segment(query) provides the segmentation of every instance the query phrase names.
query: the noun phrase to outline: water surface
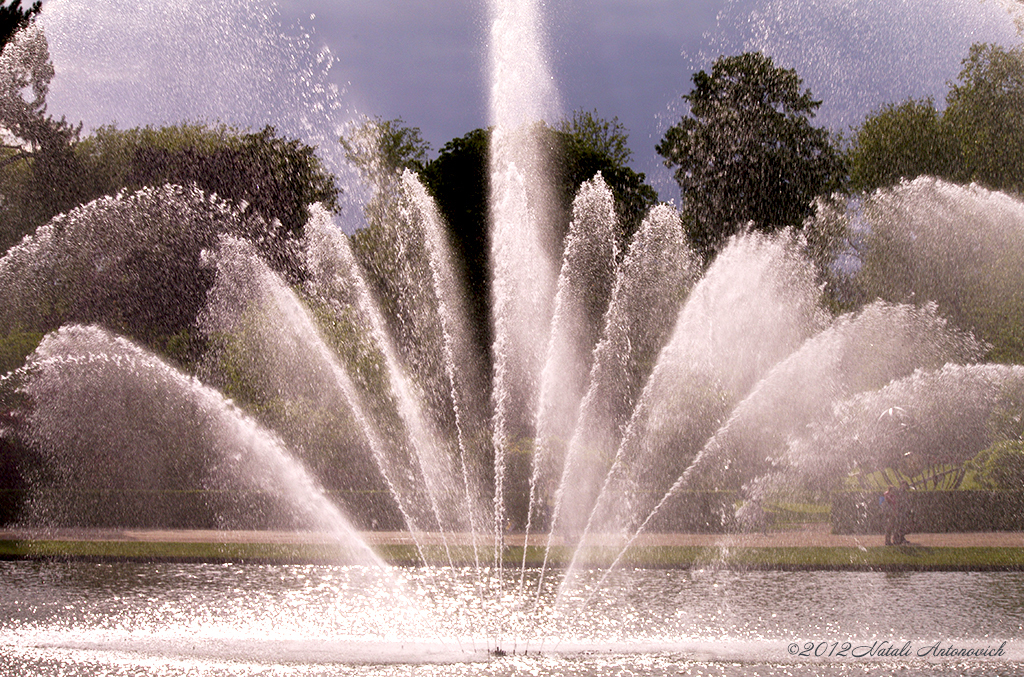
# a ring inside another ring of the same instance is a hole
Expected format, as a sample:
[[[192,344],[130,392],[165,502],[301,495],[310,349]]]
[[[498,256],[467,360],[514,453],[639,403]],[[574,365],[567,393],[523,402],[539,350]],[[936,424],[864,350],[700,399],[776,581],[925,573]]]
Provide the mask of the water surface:
[[[470,570],[383,569],[351,566],[0,561],[0,674],[77,675],[257,675],[672,674],[727,675],[889,674],[897,669],[937,675],[1006,673],[1024,658],[1024,574],[951,572],[880,573],[864,572],[736,572],[712,568],[683,571],[625,570],[605,581],[598,594],[590,594],[600,575],[588,573],[576,597],[556,600],[557,582],[545,582],[537,596],[535,572],[529,574],[520,595],[518,574],[507,574],[502,587]],[[918,656],[938,643],[938,648],[1002,651],[997,657]]]

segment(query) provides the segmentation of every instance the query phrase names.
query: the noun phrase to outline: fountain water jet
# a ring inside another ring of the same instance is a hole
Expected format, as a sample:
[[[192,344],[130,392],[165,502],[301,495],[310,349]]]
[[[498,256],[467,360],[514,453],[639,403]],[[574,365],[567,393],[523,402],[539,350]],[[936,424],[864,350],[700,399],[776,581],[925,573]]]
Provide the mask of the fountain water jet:
[[[698,445],[711,434],[728,411],[778,362],[824,325],[813,275],[787,235],[774,241],[755,235],[738,238],[722,253],[688,297],[679,314],[671,338],[661,352],[631,418],[604,487],[590,518],[590,530],[631,534],[647,510],[641,496],[658,487],[658,482],[685,469],[695,454]]]
[[[992,443],[997,433],[993,428],[993,413],[1004,407],[1012,409],[1019,406],[1019,395],[1024,385],[1024,367],[1017,365],[979,364],[967,365],[949,364],[937,370],[918,370],[904,378],[894,380],[880,389],[861,393],[837,403],[832,419],[816,424],[808,437],[795,439],[785,451],[788,461],[788,480],[811,484],[824,484],[830,476],[851,472],[859,467],[873,469],[897,466],[905,458],[926,459],[933,463],[960,464],[973,458]],[[899,421],[885,414],[895,409],[904,412]],[[956,410],[956,416],[947,415]]]
[[[562,268],[559,276],[546,360],[541,374],[536,419],[535,434],[525,534],[529,537],[535,516],[540,517],[558,501],[558,494],[550,489],[559,477],[564,475],[566,452],[565,445],[577,420],[580,402],[584,394],[592,355],[601,330],[602,301],[609,296],[613,279],[617,249],[614,229],[616,220],[612,193],[599,175],[582,186],[573,206],[573,219],[567,234]],[[525,576],[526,551],[524,547],[522,568]]]
[[[580,413],[570,440],[555,503],[557,512],[551,516],[550,532],[565,536],[581,532],[590,509],[596,499],[601,481],[612,463],[621,435],[647,374],[646,365],[654,362],[657,352],[667,339],[674,314],[697,277],[698,266],[694,256],[684,242],[678,214],[666,205],[660,205],[645,218],[618,272],[600,340],[595,348],[588,389],[580,405]],[[570,481],[574,491],[565,492]]]
[[[474,550],[474,570],[459,571],[452,550],[436,557],[416,540],[426,570],[424,607],[439,614],[438,634],[445,638],[581,636],[580,650],[628,646],[635,618],[625,601],[645,584],[608,566],[595,573],[584,570],[591,545],[627,546],[649,527],[673,528],[665,515],[691,482],[749,491],[839,482],[855,463],[890,463],[909,431],[880,433],[877,409],[912,411],[922,456],[947,446],[960,461],[987,444],[986,422],[1020,386],[1020,368],[970,364],[982,354],[979,342],[941,320],[950,304],[929,268],[951,257],[961,273],[986,261],[977,251],[1023,251],[1024,209],[1015,197],[925,179],[868,197],[862,213],[831,217],[874,219],[875,232],[896,232],[926,264],[915,297],[890,299],[833,320],[823,312],[813,268],[794,233],[738,236],[697,282],[699,265],[683,243],[678,215],[665,205],[649,214],[618,268],[607,190],[596,180],[583,188],[567,243],[557,243],[540,150],[530,128],[554,109],[554,95],[537,46],[537,7],[532,3],[495,2],[492,221],[496,337],[490,407],[480,404],[489,390],[466,366],[468,324],[436,211],[414,176],[396,177],[387,253],[376,259],[318,209],[306,225],[301,278],[289,285],[263,262],[259,243],[272,226],[253,222],[195,191],[169,186],[97,201],[57,219],[0,259],[0,285],[13,306],[2,310],[8,328],[44,313],[54,286],[73,299],[112,296],[95,278],[112,283],[140,272],[135,250],[159,250],[183,222],[200,235],[185,250],[216,277],[203,301],[202,328],[214,346],[201,367],[202,379],[230,391],[238,374],[262,392],[252,405],[262,422],[242,414],[219,394],[103,329],[70,325],[50,335],[15,380],[36,406],[20,431],[37,445],[70,452],[55,462],[84,465],[103,451],[107,434],[124,433],[111,448],[125,464],[140,439],[151,469],[160,428],[197,430],[218,481],[248,483],[282,494],[284,506],[330,531],[353,537],[350,550],[362,557],[365,547],[295,456],[313,466],[312,441],[326,420],[352,464],[386,490],[410,532],[439,531],[446,546],[465,531],[473,544],[487,537],[496,549],[490,571]],[[534,449],[526,523],[556,485],[548,530],[573,549],[573,564],[559,581],[521,565],[519,594],[505,589],[506,522],[515,484],[506,482],[510,454]],[[649,650],[679,650],[679,641],[652,642],[652,636],[703,636],[701,624],[667,624],[640,632]],[[92,321],[117,325],[117,305],[82,302]],[[665,619],[701,585],[699,572],[673,591]],[[86,396],[102,391],[105,419],[90,428]],[[821,631],[792,617],[772,637]],[[970,419],[962,429],[942,415],[963,399]],[[120,469],[134,482],[155,479],[142,465]],[[977,226],[944,239],[934,234],[961,221]],[[404,297],[389,298],[377,283],[387,275]],[[276,397],[287,403],[282,414],[259,406]],[[379,598],[359,612],[372,616],[388,604]],[[526,579],[535,575],[537,593],[526,600]],[[309,416],[312,401],[326,412],[320,419]],[[996,247],[974,247],[992,232]],[[479,467],[493,450],[493,472]]]
[[[555,280],[553,256],[558,244],[550,241],[554,202],[547,164],[537,123],[555,113],[555,95],[540,43],[539,5],[535,0],[491,0],[491,121],[494,126],[490,151],[490,239],[494,328],[493,441],[495,460],[495,487],[494,508],[495,558],[500,571],[505,529],[506,499],[504,492],[507,456],[518,441],[535,437],[533,413],[537,405],[538,375],[542,368],[548,340]]]
[[[24,367],[22,392],[33,402],[25,422],[32,442],[49,453],[45,468],[59,472],[58,484],[68,488],[90,487],[113,492],[137,488],[161,489],[169,485],[191,487],[198,480],[218,488],[249,485],[277,500],[284,499],[302,526],[330,534],[344,549],[341,557],[356,564],[383,566],[383,562],[371,551],[305,468],[290,455],[280,440],[226,400],[218,392],[185,375],[126,340],[98,328],[69,325],[47,336]],[[81,509],[74,506],[36,506],[34,515],[50,523],[74,520],[73,514],[54,515],[54,509]],[[237,519],[243,519],[245,507],[220,506],[220,519],[237,510]],[[165,431],[174,430],[179,437],[172,447]],[[49,493],[42,491],[35,501],[47,502]],[[95,454],[96,449],[105,449],[103,456]]]

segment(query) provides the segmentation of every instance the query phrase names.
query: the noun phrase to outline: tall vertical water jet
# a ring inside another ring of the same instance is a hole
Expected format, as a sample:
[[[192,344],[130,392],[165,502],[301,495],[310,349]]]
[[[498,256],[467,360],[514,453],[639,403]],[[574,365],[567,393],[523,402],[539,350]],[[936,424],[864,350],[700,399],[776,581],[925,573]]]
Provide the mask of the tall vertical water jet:
[[[490,244],[494,325],[493,434],[495,459],[496,492],[494,506],[496,539],[500,550],[505,526],[506,503],[504,493],[506,458],[518,441],[533,437],[538,383],[548,339],[555,279],[553,260],[558,247],[551,234],[554,203],[545,154],[538,133],[538,124],[555,113],[556,99],[552,81],[544,61],[540,31],[539,3],[534,0],[492,0],[490,39],[490,117],[493,127],[490,151]]]
[[[696,257],[685,243],[678,213],[667,205],[658,205],[645,218],[636,234],[618,271],[601,338],[595,349],[588,387],[580,406],[580,413],[570,439],[549,529],[564,536],[581,533],[621,440],[621,435],[659,350],[666,342],[679,309],[698,275],[699,268]]]
[[[547,355],[541,377],[531,480],[529,513],[527,517],[527,534],[534,519],[553,509],[557,485],[564,466],[567,443],[577,420],[580,402],[585,393],[593,354],[612,287],[617,256],[616,221],[613,196],[599,173],[594,179],[582,185],[573,204],[573,216],[566,239],[562,266],[559,276]]]

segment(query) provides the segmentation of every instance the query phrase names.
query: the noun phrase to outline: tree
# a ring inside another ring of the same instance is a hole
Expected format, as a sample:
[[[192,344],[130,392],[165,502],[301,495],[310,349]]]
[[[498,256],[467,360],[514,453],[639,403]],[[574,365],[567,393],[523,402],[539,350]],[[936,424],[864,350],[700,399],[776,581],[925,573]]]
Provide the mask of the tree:
[[[227,135],[224,144],[216,148],[187,147],[175,150],[147,147],[138,148],[131,163],[132,170],[126,179],[127,186],[133,188],[166,183],[195,184],[208,192],[216,194],[237,206],[247,205],[246,209],[256,212],[268,221],[279,220],[287,233],[297,236],[308,218],[308,205],[319,202],[330,210],[337,209],[338,189],[333,176],[325,171],[313,148],[299,141],[280,138],[273,127],[267,126],[258,132]]]
[[[273,251],[273,265],[281,271],[295,271],[290,245],[306,223],[308,205],[318,201],[331,210],[337,209],[338,190],[334,177],[324,169],[313,148],[299,141],[280,138],[272,127],[249,133],[225,126],[211,127],[200,124],[183,124],[166,127],[119,130],[112,126],[101,127],[93,135],[67,143],[66,153],[41,153],[27,170],[15,163],[0,172],[0,192],[8,199],[0,204],[0,231],[8,234],[0,240],[6,247],[55,216],[99,197],[165,184],[194,185],[231,203],[246,214],[257,214],[269,223],[278,220],[282,227],[273,232],[280,247]],[[42,184],[60,198],[31,199]],[[41,171],[53,165],[53,178],[41,184]]]
[[[613,193],[619,229],[620,251],[626,251],[626,244],[640,225],[645,215],[657,202],[657,192],[645,182],[646,176],[627,167],[632,155],[628,145],[628,134],[616,117],[610,121],[600,118],[596,112],[577,111],[555,126],[551,133],[553,137],[555,176],[561,178],[559,184],[564,218],[567,224],[572,202],[580,185],[600,172]]]
[[[394,211],[402,200],[400,184],[402,171],[420,172],[426,164],[429,145],[422,138],[419,128],[407,127],[402,119],[384,120],[376,117],[363,119],[349,135],[339,138],[348,159],[356,169],[372,192],[364,207],[364,213],[370,230],[380,230],[389,226],[388,222],[396,220]],[[389,253],[381,250],[378,255],[387,257]],[[372,239],[364,233],[360,239],[367,240]]]
[[[423,140],[420,129],[415,127],[408,127],[402,118],[387,120],[376,118],[365,118],[348,137],[342,136],[340,141],[346,152],[346,156],[363,174],[385,171],[393,175],[405,168],[419,173],[426,166],[430,145]]]
[[[144,188],[134,193],[100,198],[52,219],[4,256],[0,279],[0,296],[7,302],[0,306],[0,336],[16,358],[22,357],[17,344],[28,345],[34,334],[44,334],[66,323],[97,323],[188,364],[203,348],[194,336],[195,318],[204,306],[216,273],[207,263],[207,252],[216,247],[222,234],[255,242],[264,256],[270,259],[274,228],[257,215],[246,216],[226,202],[212,198],[195,186],[164,185]]]
[[[555,125],[555,129],[570,136],[566,146],[579,148],[600,155],[612,164],[624,166],[632,159],[632,152],[628,146],[628,133],[616,116],[611,121],[600,118],[596,110],[592,112],[579,110],[572,113],[571,117],[564,119]]]
[[[600,172],[612,191],[619,223],[620,251],[626,251],[626,245],[648,211],[657,201],[657,194],[646,182],[646,177],[625,165],[631,157],[626,131],[616,119],[604,120],[595,112],[579,111],[552,127],[540,122],[540,132],[548,149],[556,195],[559,199],[553,230],[559,242],[568,229],[572,202],[580,185]],[[444,145],[435,159],[420,172],[420,177],[436,201],[449,229],[450,239],[470,293],[469,298],[478,340],[485,355],[489,354],[491,342],[488,219],[489,176],[488,161],[490,130],[477,129]]]
[[[956,82],[951,84],[944,113],[937,111],[930,99],[906,101],[898,105],[888,104],[868,116],[857,131],[848,152],[851,188],[863,191],[894,185],[900,180],[929,175],[959,183],[977,182],[993,189],[1019,192],[1024,190],[1024,46],[1007,49],[991,44],[973,44]]]
[[[947,95],[945,118],[959,142],[965,165],[965,180],[975,181],[1000,190],[1024,191],[1024,46],[1008,49],[992,44],[973,44],[957,79]]]
[[[26,27],[31,20],[41,11],[41,1],[37,0],[27,9],[22,9],[20,0],[15,0],[9,4],[0,6],[0,49],[7,44],[17,31]]]
[[[44,32],[34,21],[11,37],[0,53],[0,128],[3,132],[3,143],[0,147],[0,168],[19,175],[20,179],[15,188],[0,184],[5,211],[19,215],[16,224],[4,223],[0,230],[0,245],[6,247],[30,230],[22,226],[26,221],[38,226],[52,215],[78,204],[80,196],[74,189],[74,179],[82,175],[72,150],[81,128],[69,125],[63,117],[58,121],[46,114],[46,96],[54,73]]]
[[[975,481],[985,488],[991,490],[1004,490],[1019,491],[1024,488],[1024,443],[1018,440],[1014,441],[1002,440],[983,451],[969,463],[968,467],[976,472]]]
[[[479,354],[487,361],[492,343],[490,307],[490,270],[488,228],[489,167],[488,158],[491,130],[478,129],[444,144],[435,160],[425,161],[430,147],[422,140],[419,129],[406,126],[402,119],[386,120],[367,118],[341,141],[349,159],[374,191],[365,206],[368,227],[355,234],[352,245],[368,270],[368,279],[383,304],[403,305],[398,299],[405,295],[393,285],[401,276],[387,273],[415,243],[397,230],[403,228],[403,194],[398,180],[403,170],[415,171],[434,200],[445,223],[455,263],[468,292],[466,298]],[[572,202],[580,185],[600,171],[614,194],[622,248],[658,198],[656,193],[645,181],[645,177],[625,165],[631,156],[625,131],[616,118],[608,122],[591,112],[578,112],[554,127],[538,122],[543,144],[547,145],[556,194],[560,200],[552,226],[554,237],[560,240],[568,230]],[[413,326],[414,322],[399,322],[399,330]]]
[[[435,200],[447,226],[450,242],[467,288],[469,307],[476,333],[475,338],[481,355],[489,355],[492,339],[489,310],[490,292],[488,238],[487,233],[487,208],[489,188],[488,161],[490,133],[484,129],[476,129],[461,137],[451,140],[442,147],[437,158],[430,162],[419,175]]]
[[[844,160],[827,129],[811,126],[811,119],[822,102],[813,99],[810,90],[801,90],[802,82],[794,70],[776,67],[770,58],[756,51],[737,56],[719,57],[713,64],[710,74],[702,70],[693,76],[694,89],[682,98],[690,105],[689,115],[670,128],[656,148],[667,166],[676,168],[675,178],[680,186],[689,238],[697,250],[710,255],[730,236],[750,221],[755,229],[768,230],[786,226],[798,226],[813,213],[813,198],[836,190],[843,184]]]
[[[436,320],[440,314],[439,300],[429,282],[431,276],[430,239],[422,207],[414,198],[423,188],[406,182],[415,176],[414,170],[423,167],[429,147],[421,138],[419,129],[406,127],[401,119],[387,121],[367,119],[348,137],[341,140],[349,159],[359,171],[372,194],[363,206],[368,227],[359,229],[350,239],[352,250],[362,268],[366,282],[373,291],[401,357],[408,364],[410,374],[422,391],[432,397],[444,398],[448,392],[443,357],[436,348],[441,342],[442,327]]]
[[[888,104],[867,116],[864,122],[857,130],[848,153],[850,172],[850,188],[859,191],[871,191],[878,188],[895,185],[902,179],[912,179],[924,175],[954,179],[962,174],[963,159],[958,141],[941,113],[937,111],[931,99],[916,100],[909,99],[900,105]]]

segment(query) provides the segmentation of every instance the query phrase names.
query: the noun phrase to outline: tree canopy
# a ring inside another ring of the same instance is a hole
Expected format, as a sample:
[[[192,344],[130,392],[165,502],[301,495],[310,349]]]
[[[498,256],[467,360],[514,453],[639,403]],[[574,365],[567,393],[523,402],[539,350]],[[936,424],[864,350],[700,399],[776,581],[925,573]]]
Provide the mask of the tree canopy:
[[[941,114],[930,99],[917,100],[910,99],[900,104],[887,104],[867,117],[859,129],[849,150],[850,188],[856,191],[870,191],[881,187],[894,185],[904,178],[914,178],[923,174],[950,178],[962,174],[963,160],[959,144]]]
[[[378,116],[373,118],[364,118],[351,134],[341,137],[340,141],[346,151],[346,157],[364,172],[385,170],[393,174],[405,168],[419,173],[427,164],[430,145],[422,139],[421,130],[416,127],[409,127],[402,118],[386,120]]]
[[[549,131],[552,141],[555,175],[560,187],[563,212],[567,221],[572,202],[581,184],[592,179],[599,171],[613,193],[619,229],[620,250],[625,251],[625,245],[640,225],[645,215],[657,202],[657,192],[646,183],[644,174],[635,172],[628,165],[633,155],[628,146],[628,134],[617,118],[607,120],[600,117],[596,111],[577,111],[557,124]]]
[[[594,112],[581,111],[553,126],[541,125],[540,132],[548,149],[556,195],[558,196],[556,234],[559,240],[567,232],[573,200],[580,185],[600,172],[613,193],[618,221],[620,251],[625,251],[625,245],[639,226],[645,214],[657,201],[657,193],[646,181],[645,175],[634,171],[625,164],[631,158],[626,131],[617,119],[604,120]],[[490,296],[488,233],[488,151],[491,130],[477,129],[444,145],[438,156],[420,172],[420,177],[434,198],[446,222],[457,258],[462,262],[464,278],[469,289],[474,319],[482,346],[490,346],[489,300]]]
[[[1024,47],[1004,48],[998,45],[978,43],[972,46],[956,81],[950,85],[944,111],[938,111],[931,100],[908,100],[898,105],[888,104],[869,114],[854,135],[848,151],[850,166],[850,187],[855,190],[868,191],[894,185],[901,180],[928,175],[959,183],[976,182],[993,189],[1020,192],[1024,189]]]
[[[1019,283],[1022,264],[1017,200],[994,191],[1020,193],[1024,188],[1024,47],[1008,49],[992,44],[974,44],[963,61],[958,79],[950,84],[944,111],[927,99],[888,104],[869,114],[853,135],[849,149],[850,188],[861,193],[848,200],[826,201],[807,230],[808,242],[815,246],[817,263],[828,283],[826,290],[839,307],[850,309],[876,298],[902,303],[934,302],[944,317],[989,344],[988,360],[1019,364],[1024,358],[1024,310]]]
[[[628,136],[616,117],[610,121],[600,118],[596,112],[579,111],[554,126],[540,125],[540,131],[548,148],[556,194],[559,198],[560,223],[556,225],[562,235],[567,229],[572,202],[580,185],[600,172],[614,195],[621,244],[625,244],[639,226],[644,215],[657,201],[657,192],[647,184],[645,175],[634,171],[626,165],[632,154],[628,147]],[[437,202],[457,242],[476,242],[486,247],[487,201],[488,190],[487,159],[490,130],[479,129],[445,144],[437,158],[427,164],[419,174]]]
[[[37,0],[25,10],[21,6],[21,0],[15,0],[7,5],[0,5],[0,50],[18,30],[25,27],[41,10],[41,0]]]
[[[92,135],[68,143],[66,163],[57,163],[48,152],[32,158],[28,167],[15,163],[0,169],[0,190],[7,199],[0,207],[0,244],[8,246],[57,214],[102,196],[168,183],[196,186],[270,222],[281,221],[280,237],[293,237],[300,232],[308,217],[308,206],[316,201],[336,210],[339,191],[334,176],[325,170],[311,145],[278,136],[275,129],[269,126],[257,132],[245,132],[228,127],[186,123],[167,127],[120,130],[112,126],[101,127]],[[40,173],[53,162],[65,169],[41,185]],[[51,193],[39,195],[44,188]]]
[[[420,174],[421,179],[435,200],[448,228],[450,242],[467,288],[475,292],[468,295],[478,347],[485,356],[491,344],[489,308],[490,286],[488,267],[489,257],[486,221],[489,185],[488,174],[488,159],[489,133],[486,129],[476,129],[461,137],[449,141],[442,147],[438,156],[428,164]]]
[[[956,82],[948,92],[945,116],[960,146],[965,164],[966,178],[996,189],[1020,192],[1024,189],[1024,46],[1008,49],[992,44],[974,44],[971,48]]]
[[[46,112],[46,98],[54,72],[45,35],[36,22],[28,22],[7,39],[0,56],[0,130],[4,131],[0,151],[0,168],[6,176],[0,177],[0,192],[4,197],[2,209],[22,222],[31,222],[33,229],[54,214],[71,208],[82,200],[74,181],[83,175],[72,148],[79,136],[82,125],[72,126],[63,118],[56,120]],[[31,229],[15,225],[0,216],[0,246],[8,246]],[[13,175],[15,186],[5,180]]]
[[[141,145],[134,150],[129,172],[125,177],[125,185],[132,188],[167,183],[194,184],[237,205],[243,204],[268,220],[278,219],[288,233],[298,234],[308,218],[308,205],[319,202],[329,209],[337,209],[338,190],[334,177],[324,170],[313,148],[299,141],[280,138],[273,127],[268,126],[257,132],[220,134],[222,142],[212,147],[190,145],[178,148],[165,148]]]
[[[364,210],[369,227],[355,235],[354,246],[385,268],[394,234],[387,234],[384,220],[396,221],[389,211],[398,198],[397,179],[402,170],[415,171],[433,198],[443,218],[461,278],[470,292],[467,296],[480,354],[487,355],[491,346],[488,217],[489,176],[488,159],[491,129],[477,129],[444,145],[435,159],[426,161],[429,149],[417,128],[407,127],[403,120],[367,119],[341,140],[350,160],[375,189]],[[631,157],[626,131],[617,119],[605,120],[595,112],[580,111],[552,126],[538,122],[538,131],[546,147],[557,200],[554,234],[559,242],[567,231],[573,202],[580,185],[600,172],[615,198],[621,252],[658,196],[646,182],[645,177],[626,166]],[[370,274],[382,297],[395,296],[382,275]]]
[[[777,67],[770,58],[758,52],[717,58],[709,73],[702,70],[693,76],[693,90],[682,97],[689,105],[689,114],[670,128],[656,148],[667,166],[676,168],[675,177],[681,191],[689,239],[698,251],[709,255],[749,222],[759,231],[798,225],[813,212],[813,198],[840,188],[844,180],[844,159],[828,130],[810,124],[821,102],[814,99],[794,70]]]

